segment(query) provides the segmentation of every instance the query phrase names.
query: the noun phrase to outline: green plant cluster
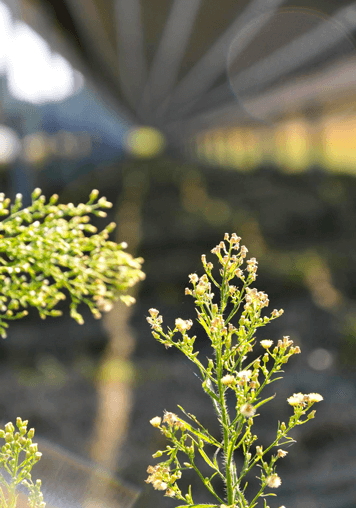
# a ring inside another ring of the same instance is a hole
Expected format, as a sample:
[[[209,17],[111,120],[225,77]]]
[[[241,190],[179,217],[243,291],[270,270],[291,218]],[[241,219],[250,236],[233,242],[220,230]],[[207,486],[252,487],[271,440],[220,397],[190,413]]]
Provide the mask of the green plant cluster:
[[[113,303],[120,299],[127,305],[134,303],[134,298],[126,294],[127,290],[145,277],[141,269],[143,262],[142,258],[134,258],[124,250],[127,246],[124,242],[119,244],[108,240],[110,233],[115,229],[115,223],[111,223],[100,232],[90,221],[90,214],[100,217],[106,217],[105,209],[113,207],[104,197],[98,198],[99,193],[96,189],[91,192],[88,203],[76,205],[72,203],[58,204],[58,195],[52,195],[46,204],[46,197],[41,194],[41,189],[37,188],[32,192],[32,204],[26,208],[22,208],[22,195],[17,193],[14,204],[0,192],[0,216],[7,217],[0,222],[0,335],[5,339],[9,321],[22,318],[29,312],[25,309],[31,306],[37,308],[41,318],[61,316],[62,312],[55,307],[59,302],[66,299],[66,292],[70,297],[70,315],[81,325],[84,321],[77,308],[80,303],[87,304],[95,318],[100,318],[103,312],[111,310]]]
[[[6,424],[4,429],[0,429],[0,438],[4,439],[5,443],[1,448],[0,457],[0,466],[8,475],[8,480],[0,472],[0,508],[16,508],[19,493],[18,486],[23,484],[28,490],[28,503],[31,508],[45,508],[46,504],[43,500],[43,496],[41,492],[41,480],[38,480],[34,483],[31,476],[32,467],[40,460],[42,455],[38,450],[38,444],[32,442],[35,432],[34,428],[27,430],[28,421],[23,421],[19,416],[15,422],[18,429],[16,433],[14,425],[10,422]]]
[[[220,439],[215,437],[191,414],[179,407],[187,419],[183,419],[172,412],[165,412],[163,419],[157,415],[149,422],[163,433],[170,443],[166,448],[155,453],[154,458],[166,456],[165,460],[147,469],[149,475],[146,481],[157,490],[164,491],[165,495],[184,502],[179,507],[254,508],[262,497],[264,508],[268,508],[265,497],[276,495],[264,490],[278,488],[282,482],[276,471],[276,462],[287,455],[287,451],[279,447],[295,442],[289,433],[295,426],[303,424],[315,416],[313,404],[322,400],[322,396],[316,393],[304,394],[295,394],[286,400],[294,409],[288,423],[278,422],[275,439],[267,447],[255,444],[258,438],[253,429],[254,419],[260,415],[256,412],[275,396],[263,398],[260,393],[269,384],[281,378],[283,367],[293,355],[302,352],[287,335],[274,346],[272,340],[266,338],[259,343],[265,351],[261,356],[252,355],[256,341],[256,331],[282,315],[283,311],[275,309],[268,315],[264,315],[269,302],[267,294],[250,287],[256,280],[258,263],[254,257],[245,262],[248,250],[244,245],[240,246],[240,238],[235,234],[226,234],[224,240],[211,251],[218,259],[220,279],[213,275],[214,265],[201,256],[205,273],[200,278],[196,273],[189,276],[192,288],[186,288],[185,293],[194,297],[198,322],[204,330],[210,342],[213,354],[203,364],[198,357],[199,352],[194,350],[195,337],[188,334],[193,324],[192,320],[175,319],[175,328],[164,331],[162,326],[163,318],[156,309],[150,309],[147,320],[151,326],[154,338],[167,347],[177,347],[198,369],[202,379],[202,388],[210,398],[222,430]],[[193,500],[191,486],[185,496],[176,483],[187,469],[193,469],[216,503],[196,505]],[[250,501],[246,498],[246,476],[257,465],[261,470],[259,477],[260,485]],[[197,457],[201,457],[210,471],[208,477],[203,474],[197,464]],[[216,489],[217,479],[225,485],[226,498],[221,498]],[[235,459],[237,451],[242,455],[242,466],[238,469]],[[228,391],[233,396],[234,404],[233,412],[227,401]],[[218,299],[213,292],[213,287],[218,293]],[[232,323],[236,315],[237,324]]]

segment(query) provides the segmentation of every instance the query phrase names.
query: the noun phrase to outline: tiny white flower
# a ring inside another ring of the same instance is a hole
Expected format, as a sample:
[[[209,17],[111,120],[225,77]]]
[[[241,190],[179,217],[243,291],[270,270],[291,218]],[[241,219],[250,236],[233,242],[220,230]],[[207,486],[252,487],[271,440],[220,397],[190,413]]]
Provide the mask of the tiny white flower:
[[[150,420],[150,424],[154,427],[159,427],[161,423],[161,418],[157,416],[155,417]]]
[[[252,373],[252,371],[250,370],[243,370],[238,373],[237,376],[243,383],[244,381],[244,383],[249,381],[251,377]]]
[[[293,396],[289,397],[287,400],[288,403],[293,406],[299,405],[304,403],[305,399],[305,396],[301,393],[297,393],[299,394],[293,394]]]
[[[320,394],[316,393],[311,393],[307,395],[309,403],[310,402],[319,402],[323,400],[324,400],[322,396]]]
[[[280,449],[278,449],[277,454],[278,457],[280,458],[284,458],[288,453],[287,451]]]
[[[273,341],[271,340],[264,340],[260,341],[261,346],[266,349],[270,348],[273,344]]]
[[[244,417],[248,418],[254,415],[256,411],[256,409],[249,403],[244,403],[240,408],[240,412]]]
[[[235,377],[231,375],[227,374],[221,380],[222,384],[227,385],[233,385],[236,381]]]
[[[164,482],[158,479],[152,483],[152,484],[155,490],[166,490],[168,486],[167,483]]]
[[[195,283],[199,280],[198,275],[194,273],[195,274],[190,274],[189,277],[189,279],[191,283]]]
[[[266,480],[267,486],[269,486],[271,488],[278,488],[281,484],[282,483],[280,478],[277,474],[273,474],[269,476],[268,476]]]
[[[184,320],[180,318],[177,318],[175,321],[176,328],[182,333],[187,330],[188,330],[192,327],[193,323],[192,320]]]

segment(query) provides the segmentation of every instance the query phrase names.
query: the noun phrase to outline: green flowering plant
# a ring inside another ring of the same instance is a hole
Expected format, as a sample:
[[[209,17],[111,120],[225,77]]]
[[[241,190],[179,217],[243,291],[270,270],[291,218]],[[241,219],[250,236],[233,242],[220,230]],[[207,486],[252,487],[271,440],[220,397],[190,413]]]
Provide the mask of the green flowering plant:
[[[286,400],[294,409],[288,423],[278,422],[275,440],[268,446],[254,445],[258,437],[253,431],[254,419],[258,416],[257,411],[275,396],[263,398],[260,393],[269,384],[281,378],[283,367],[293,355],[302,352],[287,335],[273,347],[273,341],[266,339],[259,342],[266,352],[257,358],[250,357],[256,342],[255,334],[257,329],[266,325],[283,314],[283,310],[273,310],[270,315],[262,315],[269,302],[267,294],[250,287],[256,280],[258,263],[255,258],[247,260],[245,269],[243,266],[248,250],[243,244],[240,248],[241,237],[225,234],[224,240],[210,251],[218,257],[220,280],[213,274],[213,263],[207,261],[203,254],[202,261],[205,273],[200,277],[195,273],[189,276],[192,289],[187,287],[184,294],[194,296],[198,320],[209,339],[213,354],[204,364],[198,359],[199,352],[194,350],[195,336],[191,337],[188,333],[193,324],[192,320],[175,319],[175,328],[164,331],[162,326],[163,318],[156,309],[150,309],[147,320],[151,326],[153,337],[168,348],[176,346],[200,371],[203,391],[210,397],[221,428],[221,438],[214,437],[195,416],[178,406],[187,419],[182,418],[171,412],[165,412],[163,418],[156,416],[149,422],[161,431],[170,443],[166,448],[155,453],[154,458],[166,456],[165,460],[147,469],[149,475],[145,483],[151,483],[154,489],[164,491],[165,495],[183,502],[179,507],[187,506],[191,508],[254,508],[262,497],[265,508],[269,508],[265,498],[276,494],[264,490],[281,486],[281,480],[276,471],[276,462],[288,454],[281,446],[295,442],[289,433],[295,426],[304,424],[315,416],[315,410],[311,410],[313,404],[324,399],[319,393],[295,394]],[[194,504],[191,486],[184,495],[176,483],[188,469],[194,470],[197,476],[214,499],[214,503]],[[261,470],[259,475],[260,485],[252,499],[248,502],[246,491],[246,475],[257,465]],[[216,478],[224,483],[226,498],[222,498],[216,491]],[[197,464],[197,458],[202,458],[210,472],[208,476],[203,474]],[[243,465],[238,469],[234,459],[238,451],[242,455]],[[233,395],[234,405],[233,411],[227,400],[228,391]],[[219,293],[219,300],[214,302],[213,286]],[[233,318],[237,319],[237,327],[233,323]]]
[[[127,246],[125,242],[118,244],[107,239],[115,227],[115,223],[111,223],[98,233],[96,227],[90,223],[90,214],[100,217],[108,216],[104,210],[113,207],[103,196],[98,200],[99,191],[94,189],[91,193],[88,202],[84,204],[57,204],[58,195],[52,195],[47,203],[41,189],[37,188],[32,192],[32,205],[22,208],[22,195],[17,193],[14,204],[0,192],[0,217],[7,217],[0,222],[0,335],[5,339],[9,321],[22,318],[28,314],[27,307],[36,307],[42,320],[48,316],[57,317],[63,312],[55,308],[60,301],[66,299],[65,291],[70,297],[70,315],[81,325],[84,321],[77,308],[80,303],[87,304],[95,318],[101,318],[101,313],[111,311],[114,302],[120,299],[128,306],[136,300],[127,294],[128,289],[146,277],[141,270],[143,259],[133,257],[124,251]],[[0,433],[0,438],[6,439],[0,454],[0,467],[4,472],[0,477],[0,508],[17,508],[18,486],[23,484],[28,490],[27,504],[32,508],[45,508],[41,488],[41,480],[31,481],[31,469],[42,458],[36,443],[32,443],[34,429],[27,430],[27,422],[18,417],[16,422],[18,433],[10,421]]]
[[[103,209],[111,208],[112,204],[103,197],[97,200],[99,192],[95,189],[91,192],[88,203],[76,205],[72,203],[57,205],[58,195],[52,195],[47,204],[45,196],[41,194],[41,189],[37,188],[32,192],[32,205],[22,209],[22,195],[17,193],[13,206],[11,200],[0,193],[0,216],[8,216],[0,222],[0,335],[5,339],[8,326],[7,321],[19,319],[28,314],[27,306],[36,307],[41,318],[61,316],[63,312],[55,308],[60,301],[66,299],[65,290],[70,296],[70,314],[79,324],[83,324],[83,318],[76,308],[81,303],[88,305],[94,317],[99,319],[103,312],[111,310],[113,303],[119,299],[128,305],[134,303],[134,298],[126,294],[127,290],[145,276],[141,269],[143,258],[134,258],[123,250],[127,246],[125,242],[118,244],[107,239],[115,227],[115,223],[111,223],[98,233],[96,227],[90,223],[90,214],[100,217],[106,217],[106,213]]]
[[[4,429],[0,429],[0,438],[4,439],[5,443],[1,448],[0,457],[0,466],[7,474],[8,480],[0,472],[0,508],[16,508],[18,496],[18,485],[24,485],[28,491],[28,505],[32,508],[45,508],[46,503],[43,500],[43,496],[41,492],[41,480],[32,481],[31,472],[32,467],[40,460],[42,455],[38,450],[37,443],[32,442],[35,432],[33,428],[27,431],[27,427],[28,421],[23,421],[19,416],[15,422],[18,429],[16,433],[14,425],[10,422],[6,424]]]

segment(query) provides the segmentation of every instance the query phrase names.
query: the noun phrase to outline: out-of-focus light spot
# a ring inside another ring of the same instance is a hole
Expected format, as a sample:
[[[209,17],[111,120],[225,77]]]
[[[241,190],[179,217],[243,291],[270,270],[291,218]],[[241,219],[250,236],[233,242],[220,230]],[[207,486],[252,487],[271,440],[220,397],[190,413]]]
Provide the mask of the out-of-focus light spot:
[[[6,72],[7,55],[10,37],[11,25],[11,14],[9,8],[0,1],[0,73]]]
[[[34,166],[41,163],[50,157],[56,157],[62,159],[67,159],[71,160],[84,158],[90,156],[92,149],[92,140],[90,135],[86,132],[74,133],[62,130],[53,135],[42,132],[38,132],[25,136],[22,143],[22,157],[24,161]]]
[[[333,286],[333,284],[330,270],[325,259],[314,252],[310,251],[301,255],[297,262],[298,270],[304,274],[304,279],[306,284],[309,289],[315,304],[322,308],[329,309],[337,308],[342,303],[343,297],[340,291]]]
[[[84,132],[74,134],[74,133],[62,130],[53,135],[47,135],[46,138],[47,149],[50,154],[60,158],[75,159],[88,157],[92,151],[92,138],[88,133]]]
[[[349,116],[342,119],[336,116],[328,118],[323,124],[322,148],[323,162],[325,166],[335,172],[339,172],[355,174],[355,165],[356,149],[354,140],[355,126],[355,116]]]
[[[323,348],[319,348],[312,351],[309,355],[307,359],[309,366],[315,370],[321,371],[330,368],[333,363],[333,356],[330,352]]]
[[[125,139],[125,149],[134,156],[140,158],[151,158],[159,155],[165,150],[166,142],[164,135],[158,130],[152,127],[137,127],[130,130]]]
[[[17,99],[39,104],[51,101],[60,101],[72,95],[76,90],[78,79],[75,79],[74,73],[68,61],[59,54],[52,54],[51,49],[44,39],[23,22],[15,22],[13,32],[12,40],[8,47],[8,57],[7,66],[9,91]]]
[[[17,157],[21,149],[21,145],[19,140],[15,132],[11,129],[5,126],[0,126],[0,164],[4,165],[12,163]]]
[[[48,143],[45,134],[39,132],[34,134],[28,135],[23,139],[23,157],[25,161],[31,164],[39,164],[45,160],[49,154]]]
[[[308,132],[308,124],[302,119],[296,119],[296,120],[288,122],[277,127],[275,133],[275,142],[277,154],[277,163],[290,172],[300,172],[307,169],[311,162],[310,157],[311,153]]]
[[[63,100],[77,92],[83,87],[84,83],[83,75],[72,67],[66,59],[57,53],[53,53],[47,42],[26,24],[20,21],[13,21],[11,13],[7,6],[0,0],[0,74],[7,73],[7,81],[10,94],[17,99],[37,104]]]

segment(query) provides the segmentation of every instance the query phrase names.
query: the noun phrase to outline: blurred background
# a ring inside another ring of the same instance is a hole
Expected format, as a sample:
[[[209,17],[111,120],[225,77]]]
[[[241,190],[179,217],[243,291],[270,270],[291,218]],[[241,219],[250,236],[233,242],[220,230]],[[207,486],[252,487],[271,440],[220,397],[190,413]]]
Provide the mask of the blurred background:
[[[43,450],[52,462],[42,470],[45,499],[57,508],[87,506],[96,492],[92,506],[152,508],[176,505],[143,482],[153,452],[166,446],[161,434],[149,424],[149,419],[180,404],[218,434],[215,417],[190,364],[176,352],[155,343],[146,320],[150,307],[159,309],[169,327],[177,317],[194,319],[193,301],[183,294],[190,272],[202,274],[200,255],[209,253],[227,232],[236,232],[260,264],[256,287],[270,295],[271,308],[284,308],[284,315],[257,335],[258,340],[290,336],[303,352],[288,364],[284,380],[270,388],[277,398],[265,406],[256,424],[261,443],[267,445],[273,437],[278,420],[287,420],[292,410],[285,401],[294,392],[320,392],[324,397],[315,419],[292,434],[298,442],[278,467],[282,482],[277,499],[270,498],[270,508],[354,508],[356,471],[356,107],[356,3],[342,0],[0,0],[0,188],[11,199],[20,191],[28,205],[32,189],[39,186],[46,196],[58,193],[62,202],[86,202],[93,187],[114,203],[107,220],[94,221],[100,227],[114,219],[118,224],[114,240],[128,242],[128,252],[143,257],[146,280],[133,290],[138,303],[129,309],[119,304],[98,323],[83,309],[86,322],[82,327],[68,317],[41,321],[35,311],[10,327],[8,337],[0,343],[0,415],[4,423],[21,415],[43,440]],[[204,336],[197,328],[197,345],[203,356],[210,353]],[[210,502],[197,484],[192,492],[196,502]]]

